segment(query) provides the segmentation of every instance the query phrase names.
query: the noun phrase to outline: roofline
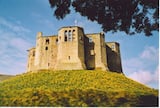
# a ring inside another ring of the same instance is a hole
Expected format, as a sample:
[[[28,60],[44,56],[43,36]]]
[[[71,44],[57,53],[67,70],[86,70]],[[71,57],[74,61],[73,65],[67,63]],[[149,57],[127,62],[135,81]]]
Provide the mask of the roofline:
[[[101,34],[99,33],[88,33],[84,35],[90,35],[97,34]]]
[[[44,36],[41,38],[53,37],[58,37],[58,35],[52,35],[48,36]]]
[[[101,32],[95,33],[88,33],[84,35],[90,35],[99,34],[102,35],[100,34],[104,35],[106,34],[102,31]]]
[[[33,47],[27,50],[28,51],[29,51],[37,48]]]
[[[64,28],[68,28],[77,27],[83,30],[83,28],[79,26],[65,26],[60,28],[59,27],[58,31]]]
[[[106,44],[109,43],[114,43],[119,45],[119,43],[114,41],[112,42],[105,42]]]

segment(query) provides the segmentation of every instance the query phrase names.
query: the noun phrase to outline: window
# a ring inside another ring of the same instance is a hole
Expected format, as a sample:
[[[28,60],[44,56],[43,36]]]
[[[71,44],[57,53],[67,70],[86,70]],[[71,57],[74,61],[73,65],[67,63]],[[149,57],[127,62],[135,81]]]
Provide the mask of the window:
[[[75,35],[75,30],[73,30],[72,33],[72,35]]]
[[[111,49],[114,50],[115,48],[114,44],[113,46],[112,44]]]
[[[64,39],[64,41],[67,41],[67,36],[65,36]]]
[[[92,37],[89,37],[89,43],[92,43],[93,41]]]
[[[72,33],[72,38],[74,41],[75,37],[75,30],[73,30]]]
[[[70,60],[70,56],[68,56],[69,61]]]
[[[58,44],[58,39],[56,39],[56,44]]]
[[[48,47],[45,47],[45,50],[48,50]]]
[[[49,39],[46,39],[46,44],[49,44]]]
[[[67,35],[67,29],[64,33],[64,35],[68,36]]]
[[[59,40],[61,40],[61,36],[59,36]]]
[[[72,34],[71,30],[69,30],[68,35],[68,41],[72,41]]]
[[[33,51],[33,56],[35,56],[35,51]]]
[[[67,41],[67,35],[68,37],[67,31],[65,31],[64,36],[64,41]]]
[[[78,38],[81,40],[83,40],[83,37],[81,36]]]
[[[95,54],[94,50],[90,50],[90,55],[94,55]]]

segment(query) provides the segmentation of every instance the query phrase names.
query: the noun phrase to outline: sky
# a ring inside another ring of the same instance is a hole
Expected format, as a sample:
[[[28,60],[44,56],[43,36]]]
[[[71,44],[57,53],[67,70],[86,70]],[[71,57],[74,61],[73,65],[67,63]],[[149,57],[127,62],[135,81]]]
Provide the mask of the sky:
[[[5,74],[14,75],[21,74],[26,72],[27,62],[27,50],[35,46],[36,39],[36,35],[39,31],[43,32],[43,35],[54,35],[58,34],[58,29],[64,26],[74,26],[76,21],[78,26],[83,27],[85,33],[98,33],[102,31],[101,26],[95,22],[91,22],[85,17],[80,16],[79,14],[73,11],[62,20],[57,20],[53,14],[53,9],[51,9],[48,0],[0,0],[0,74]],[[159,75],[159,32],[153,32],[153,35],[150,37],[145,37],[144,33],[138,34],[131,36],[127,35],[123,32],[118,32],[114,33],[108,32],[105,35],[105,41],[110,42],[115,41],[120,43],[121,56],[122,62],[123,71],[126,77],[130,78],[147,86],[153,88],[158,89]]]

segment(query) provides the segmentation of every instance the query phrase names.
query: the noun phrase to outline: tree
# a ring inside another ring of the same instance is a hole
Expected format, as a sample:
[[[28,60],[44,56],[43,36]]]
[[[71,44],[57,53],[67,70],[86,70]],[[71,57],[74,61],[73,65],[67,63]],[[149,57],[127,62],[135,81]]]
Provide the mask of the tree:
[[[113,32],[119,31],[123,31],[128,34],[132,35],[132,34],[144,32],[146,36],[148,36],[152,35],[152,31],[157,31],[159,30],[159,26],[158,19],[159,21],[158,15],[159,5],[158,7],[159,1],[157,0],[49,0],[51,7],[55,9],[54,11],[54,15],[55,15],[57,19],[63,19],[66,15],[70,13],[71,9],[71,5],[77,13],[78,12],[83,16],[87,17],[88,19],[92,21],[96,21],[101,25],[104,32],[112,31]]]

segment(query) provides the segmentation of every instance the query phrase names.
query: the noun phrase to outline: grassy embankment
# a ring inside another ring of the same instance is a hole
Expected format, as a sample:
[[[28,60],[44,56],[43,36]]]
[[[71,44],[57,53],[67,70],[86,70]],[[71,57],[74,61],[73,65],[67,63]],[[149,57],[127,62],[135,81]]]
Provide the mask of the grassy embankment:
[[[11,75],[8,75],[0,74],[0,81],[2,81],[8,79],[15,76]]]
[[[124,75],[116,73],[100,71],[79,70],[75,71],[42,71],[34,73],[28,73],[17,76],[4,81],[0,83],[0,106],[158,106],[158,91],[145,86],[132,80],[125,77]]]

